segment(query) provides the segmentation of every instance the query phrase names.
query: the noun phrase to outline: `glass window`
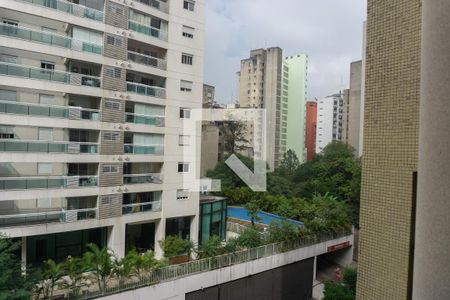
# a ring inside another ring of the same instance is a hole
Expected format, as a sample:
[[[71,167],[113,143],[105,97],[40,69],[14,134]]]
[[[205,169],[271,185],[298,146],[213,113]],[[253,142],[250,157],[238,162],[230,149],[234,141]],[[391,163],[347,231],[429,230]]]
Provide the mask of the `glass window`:
[[[116,101],[106,100],[105,103],[105,108],[115,110],[120,110],[120,102]]]
[[[189,0],[184,0],[183,4],[183,8],[190,11],[194,11],[195,5],[195,1]]]
[[[104,135],[104,140],[107,141],[118,141],[120,137],[120,133],[116,132],[104,132],[103,137]]]
[[[193,65],[193,55],[184,53],[182,53],[182,64]]]
[[[189,190],[185,189],[178,189],[177,192],[177,200],[188,200],[189,198]]]
[[[186,135],[179,135],[179,146],[189,146],[190,144],[190,136]]]
[[[2,62],[11,63],[15,63],[13,64],[17,63],[18,57],[16,56],[4,54],[1,54],[0,57],[0,61]]]
[[[180,118],[185,119],[190,119],[191,110],[186,108],[180,108]]]
[[[0,89],[0,100],[5,101],[17,101],[17,95],[16,91],[6,90],[4,90]]]
[[[194,33],[195,29],[191,27],[183,25],[183,29],[182,34],[184,37],[191,38],[191,39],[194,38]]]
[[[189,163],[179,163],[178,166],[178,172],[181,173],[185,173],[189,172]]]
[[[118,173],[119,171],[119,169],[117,165],[103,165],[102,168],[102,173]]]
[[[51,105],[55,104],[55,97],[54,95],[40,94],[39,95],[39,103],[42,104]]]
[[[182,80],[180,82],[180,89],[181,91],[190,92],[192,91],[193,83],[194,82]]]

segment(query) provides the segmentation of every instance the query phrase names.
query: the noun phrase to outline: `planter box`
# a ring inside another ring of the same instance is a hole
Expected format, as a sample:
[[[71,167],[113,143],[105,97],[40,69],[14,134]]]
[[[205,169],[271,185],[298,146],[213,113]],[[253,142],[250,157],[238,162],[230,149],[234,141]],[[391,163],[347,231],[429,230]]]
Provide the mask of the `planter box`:
[[[179,264],[189,262],[190,258],[189,255],[179,255],[181,256],[176,256],[169,259],[170,264]]]

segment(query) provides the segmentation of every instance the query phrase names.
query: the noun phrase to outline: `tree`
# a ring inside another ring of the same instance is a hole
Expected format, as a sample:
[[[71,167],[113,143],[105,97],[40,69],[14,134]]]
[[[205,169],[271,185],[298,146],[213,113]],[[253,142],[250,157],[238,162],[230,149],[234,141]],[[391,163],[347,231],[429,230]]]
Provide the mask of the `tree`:
[[[31,294],[30,292],[32,284],[28,277],[22,275],[21,262],[18,253],[20,253],[21,245],[20,241],[8,238],[0,234],[0,300],[13,299],[25,299],[30,298]]]
[[[100,291],[104,291],[107,287],[107,283],[114,274],[114,269],[115,265],[114,263],[115,259],[114,254],[111,250],[105,247],[101,249],[95,244],[91,243],[87,245],[88,252],[84,253],[83,259],[85,260],[89,267],[89,269],[98,285]]]
[[[261,218],[260,219],[259,212],[261,211],[258,203],[257,200],[253,199],[252,199],[243,206],[247,209],[248,215],[251,219],[251,222],[252,226],[255,226],[255,222],[260,222]]]
[[[167,237],[163,240],[159,241],[160,244],[163,249],[165,258],[170,258],[183,255],[190,255],[191,252],[193,248],[193,244],[191,240],[185,240],[178,236],[165,236]]]
[[[343,279],[341,283],[337,282],[326,282],[324,290],[324,300],[354,300],[356,296],[356,288],[357,270],[354,268],[345,268],[343,274]]]
[[[224,151],[230,154],[236,153],[245,149],[248,148],[248,144],[249,142],[246,137],[247,131],[246,124],[242,122],[234,121],[228,121],[223,123],[222,127],[222,131],[224,143]]]
[[[73,296],[78,296],[84,281],[85,277],[84,273],[88,271],[88,265],[84,259],[77,257],[73,257],[69,256],[62,265],[63,272],[66,278],[64,278],[63,283],[64,287],[68,289]]]
[[[271,243],[279,243],[279,242],[295,240],[299,238],[305,234],[305,231],[301,229],[298,225],[293,224],[293,223],[286,220],[276,221],[270,223],[268,229],[268,242]]]
[[[55,288],[62,283],[61,280],[64,275],[63,268],[62,264],[57,263],[51,259],[43,262],[43,264],[41,276],[42,276],[37,288],[38,295],[41,295],[45,299],[53,299],[53,293]]]
[[[243,248],[254,248],[262,245],[263,241],[262,240],[261,233],[258,231],[253,227],[249,227],[243,231],[237,239],[237,245]]]
[[[222,242],[218,236],[212,236],[211,238],[204,242],[203,243],[200,248],[198,254],[199,258],[204,258],[213,257],[218,255],[223,254],[224,250],[222,244]]]
[[[163,262],[157,260],[154,256],[154,251],[149,250],[142,254],[138,254],[135,250],[131,250],[129,255],[131,262],[131,274],[135,275],[138,279],[142,281],[150,272],[159,268],[165,265]]]
[[[132,273],[133,269],[134,258],[136,254],[136,251],[131,250],[124,257],[120,259],[116,258],[114,261],[114,273],[118,278],[119,282],[119,286],[124,286],[126,279],[130,277]]]
[[[300,164],[300,162],[296,154],[293,150],[289,149],[288,151],[283,154],[283,157],[281,161],[280,166],[278,171],[284,173],[291,175],[292,174],[299,168]]]

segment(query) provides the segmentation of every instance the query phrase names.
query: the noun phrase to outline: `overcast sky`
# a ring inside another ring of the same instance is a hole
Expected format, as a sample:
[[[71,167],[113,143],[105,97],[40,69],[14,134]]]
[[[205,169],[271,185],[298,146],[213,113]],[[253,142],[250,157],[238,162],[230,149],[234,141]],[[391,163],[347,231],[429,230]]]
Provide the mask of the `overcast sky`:
[[[348,86],[350,62],[361,59],[363,22],[366,17],[366,0],[210,0],[206,0],[205,74],[204,82],[216,86],[216,100],[222,103],[230,103],[237,99],[237,79],[236,74],[239,70],[241,59],[248,57],[251,49],[275,46],[282,47],[284,56],[300,53],[309,54],[308,98],[320,98],[334,93],[344,86]]]

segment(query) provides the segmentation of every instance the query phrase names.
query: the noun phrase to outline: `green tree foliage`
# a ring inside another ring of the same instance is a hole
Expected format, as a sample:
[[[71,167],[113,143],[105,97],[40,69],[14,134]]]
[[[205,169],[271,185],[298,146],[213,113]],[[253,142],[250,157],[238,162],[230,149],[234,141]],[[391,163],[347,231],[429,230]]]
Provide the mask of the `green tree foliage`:
[[[268,242],[271,243],[279,243],[279,242],[295,240],[302,236],[306,235],[306,231],[293,223],[286,220],[281,221],[275,221],[270,223],[268,229]]]
[[[89,266],[83,258],[69,256],[65,261],[62,266],[65,277],[63,280],[63,287],[68,288],[72,296],[78,296],[82,287],[84,279],[84,273],[88,271]]]
[[[193,243],[189,240],[185,240],[178,236],[165,236],[167,237],[163,240],[159,241],[160,244],[163,249],[165,258],[171,258],[176,256],[185,255],[189,255],[194,247]]]
[[[203,243],[200,247],[198,254],[199,259],[200,258],[206,258],[215,256],[223,254],[225,252],[223,248],[222,242],[218,236],[212,236],[211,238],[204,242]]]
[[[56,288],[62,284],[62,278],[64,275],[63,265],[57,263],[50,259],[43,262],[40,283],[36,287],[36,293],[41,296],[45,299],[52,299],[55,288]]]
[[[253,248],[261,246],[263,244],[263,240],[262,239],[261,234],[256,228],[252,227],[248,227],[247,229],[243,231],[237,239],[237,244],[239,247],[246,248]]]
[[[246,124],[242,122],[235,122],[231,121],[229,122],[224,122],[222,126],[222,131],[224,142],[225,149],[224,149],[226,153],[231,154],[236,153],[247,148],[248,141],[246,137],[247,131]]]
[[[246,184],[241,180],[237,174],[232,171],[228,165],[223,161],[219,162],[213,170],[209,170],[206,175],[208,177],[221,180],[221,184],[222,190],[231,189],[242,187],[246,187]],[[249,169],[253,170],[254,163],[253,160],[245,156],[239,154],[235,154]]]
[[[104,291],[107,286],[107,283],[113,276],[115,272],[114,268],[115,266],[115,260],[114,253],[110,249],[106,248],[100,248],[95,244],[92,243],[87,245],[88,252],[84,253],[83,260],[89,265],[89,269],[94,279],[97,283],[100,291]]]
[[[249,217],[250,217],[252,226],[256,225],[255,224],[255,222],[260,222],[261,218],[260,219],[259,214],[261,210],[257,200],[252,200],[248,201],[244,206],[247,210]]]
[[[138,254],[136,250],[131,250],[127,255],[125,261],[122,262],[124,270],[128,270],[130,271],[129,275],[135,275],[138,279],[142,280],[149,274],[153,271],[162,267],[165,265],[165,262],[160,261],[155,258],[154,252],[149,250],[142,254]]]
[[[343,273],[343,278],[342,282],[326,282],[324,290],[324,300],[354,300],[356,296],[356,288],[357,270],[354,268],[346,268]]]
[[[0,300],[13,299],[29,299],[31,294],[29,291],[31,288],[31,284],[26,276],[22,276],[21,271],[21,263],[19,255],[21,247],[20,241],[13,240],[1,235],[0,236]]]
[[[288,175],[291,175],[295,173],[299,167],[300,166],[300,162],[296,154],[293,150],[289,149],[288,151],[283,154],[283,157],[281,161],[280,166],[278,169],[278,172]]]

